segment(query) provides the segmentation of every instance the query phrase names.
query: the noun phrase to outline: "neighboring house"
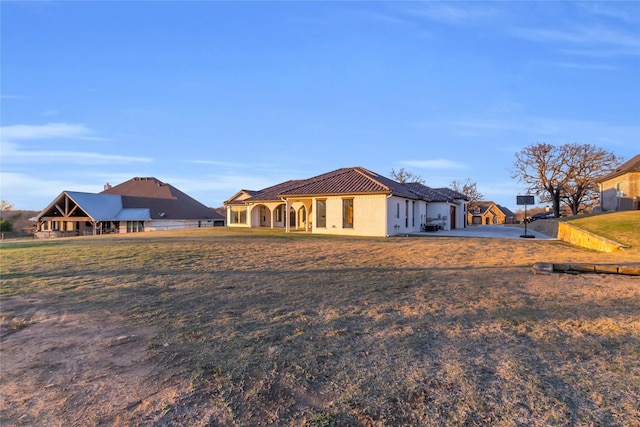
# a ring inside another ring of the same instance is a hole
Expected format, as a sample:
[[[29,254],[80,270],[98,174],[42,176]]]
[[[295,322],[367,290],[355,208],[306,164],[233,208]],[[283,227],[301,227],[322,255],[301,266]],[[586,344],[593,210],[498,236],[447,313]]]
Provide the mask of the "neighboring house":
[[[472,225],[508,224],[515,224],[515,214],[507,208],[504,207],[491,201],[479,201],[474,203],[473,207],[469,209],[468,216],[468,223]]]
[[[137,177],[116,186],[105,185],[104,191],[98,194],[82,192],[64,191],[34,218],[37,223],[36,238],[43,238],[114,233],[127,233],[201,227],[224,226],[226,218],[172,186],[152,177],[144,178]]]
[[[630,160],[622,164],[614,171],[602,177],[598,181],[600,192],[600,205],[602,211],[612,211],[635,210],[640,209],[638,200],[640,199],[640,153]]]
[[[302,230],[319,234],[333,234],[367,236],[388,236],[419,232],[427,228],[450,230],[466,226],[466,215],[467,197],[450,189],[435,189],[416,183],[402,184],[361,167],[339,169],[307,179],[287,181],[259,191],[241,190],[223,203],[227,210],[227,224],[231,227],[252,227],[283,228],[288,232],[292,230]]]

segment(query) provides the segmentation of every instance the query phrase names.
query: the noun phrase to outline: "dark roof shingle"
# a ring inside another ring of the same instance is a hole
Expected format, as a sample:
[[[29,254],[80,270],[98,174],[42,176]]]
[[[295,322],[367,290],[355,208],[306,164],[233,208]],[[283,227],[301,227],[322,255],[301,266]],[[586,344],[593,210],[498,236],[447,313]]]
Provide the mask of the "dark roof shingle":
[[[628,161],[618,166],[615,170],[599,179],[598,182],[603,182],[629,172],[640,172],[640,153]]]
[[[101,194],[114,194],[121,195],[123,208],[149,208],[152,219],[208,219],[219,220],[226,219],[214,210],[206,206],[174,187],[153,177],[136,177],[123,183],[104,190]]]

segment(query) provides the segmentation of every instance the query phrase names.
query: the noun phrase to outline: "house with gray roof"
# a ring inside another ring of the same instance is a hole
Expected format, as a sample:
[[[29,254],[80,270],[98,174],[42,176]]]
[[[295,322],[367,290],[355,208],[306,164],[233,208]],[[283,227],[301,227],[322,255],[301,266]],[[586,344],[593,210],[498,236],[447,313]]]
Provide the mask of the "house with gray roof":
[[[102,193],[91,193],[71,191],[63,191],[43,210],[35,218],[37,225],[36,238],[44,238],[117,233],[125,233],[219,226],[225,226],[224,217],[176,188],[153,177],[137,177],[116,186],[106,184]]]
[[[401,235],[428,230],[449,230],[466,226],[467,205],[468,197],[450,189],[434,189],[418,183],[401,183],[361,167],[348,167],[339,169],[306,179],[288,181],[257,191],[241,190],[224,203],[227,211],[227,225],[231,227],[282,228],[288,232],[298,230],[319,234],[334,234],[360,236],[384,236]]]

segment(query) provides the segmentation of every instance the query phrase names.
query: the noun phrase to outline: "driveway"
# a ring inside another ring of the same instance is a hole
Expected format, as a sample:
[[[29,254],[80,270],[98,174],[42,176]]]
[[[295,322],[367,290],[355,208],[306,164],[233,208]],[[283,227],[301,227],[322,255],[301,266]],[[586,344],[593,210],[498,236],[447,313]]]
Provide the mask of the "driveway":
[[[466,237],[489,238],[513,238],[522,239],[521,235],[525,232],[524,227],[517,226],[493,225],[482,225],[478,226],[471,226],[461,229],[457,229],[450,231],[444,231],[412,233],[411,236],[444,237]],[[542,240],[555,240],[557,239],[527,228],[527,235],[533,235],[535,239]]]

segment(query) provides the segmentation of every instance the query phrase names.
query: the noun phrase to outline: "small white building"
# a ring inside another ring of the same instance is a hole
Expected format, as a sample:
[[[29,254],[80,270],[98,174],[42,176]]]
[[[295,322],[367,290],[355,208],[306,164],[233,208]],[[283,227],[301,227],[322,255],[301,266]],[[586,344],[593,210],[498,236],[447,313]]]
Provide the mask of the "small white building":
[[[400,183],[361,167],[350,167],[336,170],[307,179],[287,181],[259,191],[241,190],[224,203],[227,211],[227,223],[228,227],[283,228],[288,232],[292,230],[301,230],[318,234],[334,234],[360,236],[393,236],[429,230],[448,230],[466,227],[467,206],[468,198],[464,195],[447,188],[434,189],[418,183]]]

